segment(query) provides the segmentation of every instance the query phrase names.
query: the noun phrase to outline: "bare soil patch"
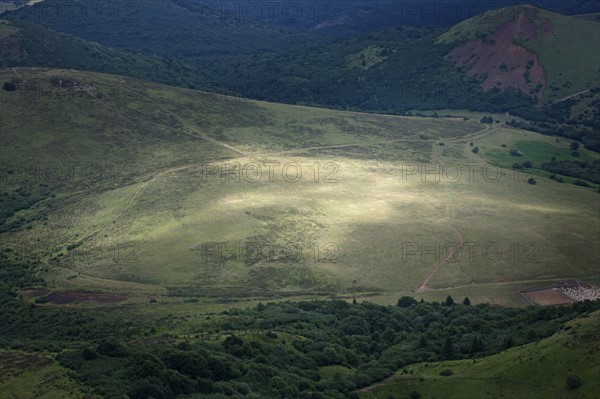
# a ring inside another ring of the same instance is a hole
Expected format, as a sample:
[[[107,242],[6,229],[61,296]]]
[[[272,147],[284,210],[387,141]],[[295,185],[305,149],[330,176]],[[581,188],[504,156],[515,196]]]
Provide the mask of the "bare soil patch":
[[[563,294],[559,289],[555,288],[544,289],[531,291],[522,292],[521,294],[532,303],[540,306],[544,306],[566,304],[571,304],[575,302],[572,299]]]
[[[21,291],[20,294],[25,298],[36,298],[47,295],[50,291],[45,288],[41,288],[43,289],[30,289]]]
[[[82,302],[95,302],[105,304],[113,304],[121,302],[127,299],[127,295],[89,292],[73,291],[57,291],[51,293],[46,296],[50,303],[61,305]]]
[[[495,88],[502,90],[511,88],[520,90],[529,95],[535,95],[538,99],[542,98],[547,82],[546,72],[537,54],[524,46],[525,43],[532,43],[536,41],[538,33],[538,27],[536,22],[528,17],[525,13],[521,13],[517,19],[506,22],[498,28],[494,34],[485,39],[479,38],[460,45],[447,54],[445,58],[450,61],[454,62],[457,67],[465,68],[466,72],[472,76],[483,78],[481,86],[484,92]],[[550,20],[545,19],[540,22],[540,34],[545,35],[552,34],[554,27]]]

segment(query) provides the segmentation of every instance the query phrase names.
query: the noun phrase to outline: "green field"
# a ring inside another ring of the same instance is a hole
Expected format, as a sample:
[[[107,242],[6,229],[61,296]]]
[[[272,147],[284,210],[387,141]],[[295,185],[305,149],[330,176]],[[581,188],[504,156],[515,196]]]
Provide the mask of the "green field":
[[[475,120],[384,116],[257,102],[162,86],[126,78],[63,70],[20,69],[0,71],[2,81],[26,79],[29,91],[3,92],[2,106],[7,116],[3,121],[3,191],[8,198],[34,198],[38,200],[6,219],[2,236],[3,251],[14,259],[42,258],[40,270],[53,289],[104,291],[129,295],[129,301],[148,301],[148,295],[211,300],[234,299],[340,296],[346,298],[362,296],[394,302],[399,295],[416,290],[460,237],[476,251],[471,258],[466,251],[437,270],[423,296],[458,287],[467,296],[481,284],[514,284],[522,288],[538,280],[591,279],[597,278],[598,247],[597,194],[591,190],[544,180],[533,187],[504,168],[490,181],[485,160],[471,153],[468,143],[474,140],[493,163],[499,161],[492,150],[497,140],[504,142],[505,129],[491,129]],[[529,132],[510,130],[515,144],[535,161],[547,151],[531,144],[554,139]],[[463,175],[456,182],[441,172],[427,176],[420,172],[438,162],[457,165]],[[516,291],[498,289],[497,303],[526,305],[515,300]],[[55,85],[57,80],[77,82],[86,87],[70,93]],[[582,157],[597,159],[583,150]]]
[[[599,315],[596,311],[586,318],[576,319],[568,323],[562,331],[548,338],[535,343],[510,349],[497,355],[471,360],[424,363],[408,366],[397,372],[393,377],[362,392],[361,398],[370,399],[396,397],[402,398],[407,397],[413,392],[418,392],[422,398],[432,399],[437,398],[453,399],[476,398],[497,398],[501,397],[516,398],[595,398],[600,386],[596,377],[600,371],[597,361],[598,341]],[[566,387],[566,377],[576,372],[583,382],[582,386],[574,391]],[[452,370],[453,376],[440,376],[442,370]]]
[[[578,149],[579,157],[572,156],[573,151],[570,147],[571,141],[564,138],[536,135],[520,130],[503,128],[498,130],[495,135],[489,135],[473,144],[481,149],[480,154],[488,161],[499,167],[510,169],[515,162],[521,164],[526,161],[533,163],[531,168],[520,169],[519,172],[524,175],[528,174],[541,177],[548,177],[551,173],[541,168],[542,163],[550,163],[552,156],[558,161],[582,161],[591,163],[600,159],[598,153],[582,148]],[[566,184],[571,184],[577,179],[567,176],[561,176]],[[522,156],[513,156],[508,152],[512,149],[517,149]],[[598,189],[598,184],[590,183],[591,187]],[[554,183],[548,180],[548,184]]]

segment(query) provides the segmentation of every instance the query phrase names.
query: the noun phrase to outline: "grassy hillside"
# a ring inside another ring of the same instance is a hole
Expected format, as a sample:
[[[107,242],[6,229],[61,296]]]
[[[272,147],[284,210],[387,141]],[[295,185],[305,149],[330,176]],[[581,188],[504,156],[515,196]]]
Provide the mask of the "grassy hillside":
[[[472,285],[475,293],[479,284],[498,284],[595,277],[598,251],[595,201],[598,196],[591,189],[559,184],[541,177],[535,186],[525,183],[526,177],[505,169],[483,173],[486,164],[472,153],[469,144],[498,131],[473,120],[383,116],[256,102],[168,87],[125,78],[72,71],[12,69],[1,71],[2,81],[28,82],[14,92],[3,91],[3,196],[2,243],[10,259],[41,258],[45,276],[56,289],[99,290],[119,293],[166,294],[175,297],[215,298],[310,295],[396,295],[416,289],[436,269],[425,291]],[[436,267],[459,239],[478,248],[474,258],[464,253],[455,261]],[[432,170],[438,162],[460,164],[462,177],[452,183],[453,171],[426,177],[418,171]],[[514,292],[500,291],[499,303],[513,303]],[[525,141],[545,140],[540,135],[522,132]],[[492,258],[483,250],[493,244],[501,256]],[[472,161],[476,164],[470,175],[466,165]],[[566,238],[577,235],[578,242]]]
[[[95,399],[100,397],[85,392],[81,384],[79,384],[68,374],[68,370],[58,364],[50,353],[29,353],[22,351],[0,350],[0,370],[3,374],[0,378],[0,384],[2,391],[1,395],[4,399],[9,397],[23,399],[28,398],[53,399],[86,398]]]
[[[573,16],[576,18],[586,20],[596,21],[596,22],[600,21],[600,13],[591,13],[589,14],[584,14]]]
[[[600,325],[600,314],[596,312],[587,317],[576,319],[566,324],[563,330],[550,337],[535,343],[513,348],[494,356],[470,360],[423,363],[406,367],[384,382],[362,392],[360,398],[410,397],[411,392],[418,392],[423,399],[438,398],[496,398],[500,397],[521,398],[594,398],[600,387],[596,377],[600,371],[598,364],[599,347],[597,338]],[[569,389],[566,382],[568,375],[578,375],[583,383],[579,389]],[[446,377],[439,374],[445,370],[451,370],[454,374]]]
[[[531,136],[518,131],[503,129],[493,136],[489,136],[477,142],[477,146],[480,148],[482,156],[495,165],[509,169],[518,163],[521,167],[520,172],[540,176],[548,177],[551,173],[543,167],[551,162],[581,162],[591,164],[598,163],[599,158],[597,153],[584,149],[578,149],[575,157],[573,154],[574,150],[570,147],[572,142],[568,140],[551,137],[536,137],[533,141]],[[587,181],[597,188],[598,180],[593,176],[589,176]],[[566,183],[573,183],[576,178],[563,174]],[[512,149],[517,150],[520,155],[516,156],[509,154]],[[528,161],[532,164],[527,167],[522,166]]]

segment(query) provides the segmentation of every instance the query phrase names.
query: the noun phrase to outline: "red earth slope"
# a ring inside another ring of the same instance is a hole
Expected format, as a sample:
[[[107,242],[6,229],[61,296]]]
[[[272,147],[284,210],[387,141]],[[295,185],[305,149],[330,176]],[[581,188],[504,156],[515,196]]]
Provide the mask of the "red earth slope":
[[[531,19],[526,12],[521,12],[515,18],[500,25],[493,34],[484,39],[480,38],[469,41],[455,48],[446,55],[445,59],[454,62],[457,67],[464,68],[468,74],[484,79],[481,85],[483,90],[487,91],[495,87],[502,91],[509,89],[517,89],[529,95],[535,96],[541,101],[547,82],[546,72],[536,53],[524,47],[522,43],[533,43],[538,39],[538,34],[547,35],[553,33],[553,22],[547,19],[543,19],[537,22]]]

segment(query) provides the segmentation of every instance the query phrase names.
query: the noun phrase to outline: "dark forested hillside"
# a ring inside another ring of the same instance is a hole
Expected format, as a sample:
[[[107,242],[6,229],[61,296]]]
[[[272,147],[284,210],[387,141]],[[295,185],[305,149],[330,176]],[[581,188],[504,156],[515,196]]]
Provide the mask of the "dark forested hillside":
[[[197,65],[185,63],[104,46],[52,30],[40,25],[22,21],[0,20],[0,67],[42,67],[75,69],[93,71],[130,76],[162,83],[185,87],[192,87],[196,88],[205,87],[208,79]]]
[[[41,3],[6,14],[7,18],[27,21],[104,45],[164,58],[141,59],[138,55],[125,54],[111,59],[137,58],[123,67],[101,59],[99,48],[89,54],[91,45],[71,42],[62,49],[47,43],[57,35],[29,24],[21,53],[41,53],[15,65],[57,66],[63,58],[70,67],[130,75],[160,82],[270,101],[399,114],[414,109],[442,109],[447,108],[507,112],[526,117],[537,114],[546,119],[553,117],[544,109],[540,114],[537,106],[548,106],[559,98],[599,86],[594,59],[590,55],[595,47],[595,22],[569,18],[533,7],[507,8],[479,16],[482,11],[499,4],[473,3],[464,17],[470,20],[446,30],[449,2],[408,9],[412,3],[382,1],[373,4],[361,1],[339,3],[283,2],[265,17],[259,6],[250,17],[250,9],[239,2],[210,3],[188,0],[133,2],[123,0],[101,5],[99,0],[65,2],[46,0]],[[511,18],[545,29],[537,42],[519,43],[521,32],[491,34]],[[568,5],[563,1],[541,2],[546,7],[566,12],[591,11],[589,1]],[[457,62],[457,49],[470,45],[469,38],[483,42],[474,43],[466,61]],[[414,23],[417,17],[438,18],[438,23]],[[519,48],[528,50],[521,61],[512,56]],[[345,38],[338,38],[343,31],[355,33]],[[464,11],[467,5],[459,2],[453,5]],[[573,40],[588,44],[584,46],[571,46]],[[469,65],[471,59],[479,60],[480,66]],[[561,74],[567,62],[570,66],[569,73]],[[338,32],[334,36],[322,34],[333,29]],[[487,61],[489,52],[500,55]],[[170,68],[170,77],[165,77],[164,68]],[[388,24],[395,27],[372,31]],[[554,123],[555,134],[563,131]],[[576,133],[579,139],[590,134]],[[410,27],[406,25],[424,25],[429,27]]]

